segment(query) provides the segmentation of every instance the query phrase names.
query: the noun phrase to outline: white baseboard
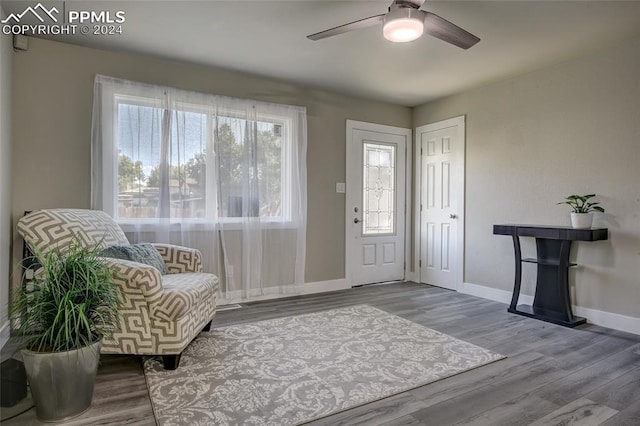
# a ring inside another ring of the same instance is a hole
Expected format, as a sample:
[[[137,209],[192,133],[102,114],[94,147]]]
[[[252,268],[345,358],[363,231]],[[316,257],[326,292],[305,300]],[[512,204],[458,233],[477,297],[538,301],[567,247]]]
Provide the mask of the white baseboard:
[[[622,331],[640,335],[640,318],[634,317],[572,305],[573,312],[579,316],[585,317],[589,323]],[[511,302],[512,292],[469,283],[464,283],[462,289],[458,290],[462,293],[471,295],[508,304]],[[521,294],[517,303],[531,305],[533,302],[533,296]]]
[[[587,321],[594,324],[634,334],[640,335],[640,318],[632,317],[619,314],[582,307],[573,305],[573,310],[576,315],[587,318]]]
[[[296,286],[292,285],[288,286],[273,287],[264,289],[257,289],[248,293],[247,297],[240,291],[235,291],[227,293],[226,297],[219,299],[218,305],[223,305],[235,303],[242,303],[287,297],[312,294],[347,289],[352,288],[345,278],[339,279],[306,283]]]
[[[464,283],[462,289],[459,289],[459,292],[499,302],[508,304],[511,302],[512,294],[511,292],[493,288],[469,283]],[[528,295],[523,295],[521,294],[519,298],[519,304],[533,304],[533,297]]]
[[[5,322],[0,328],[0,351],[8,341],[10,337],[10,323],[9,321],[5,321]]]
[[[405,281],[419,282],[419,275],[417,271],[405,271]]]

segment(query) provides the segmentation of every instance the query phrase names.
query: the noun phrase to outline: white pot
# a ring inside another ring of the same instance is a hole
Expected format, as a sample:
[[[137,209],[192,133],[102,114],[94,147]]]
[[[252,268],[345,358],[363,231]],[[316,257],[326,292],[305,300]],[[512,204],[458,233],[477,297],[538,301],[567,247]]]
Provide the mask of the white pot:
[[[571,219],[572,227],[578,229],[591,228],[592,224],[593,217],[593,213],[577,213],[571,212]]]

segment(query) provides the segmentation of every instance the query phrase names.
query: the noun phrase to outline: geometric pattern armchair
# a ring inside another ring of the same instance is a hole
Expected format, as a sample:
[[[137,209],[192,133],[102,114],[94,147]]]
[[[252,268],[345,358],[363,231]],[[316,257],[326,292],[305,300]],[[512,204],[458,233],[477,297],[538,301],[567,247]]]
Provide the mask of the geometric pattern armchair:
[[[103,340],[101,353],[161,355],[166,369],[174,369],[178,367],[181,351],[203,330],[208,330],[215,313],[219,279],[213,274],[202,272],[201,253],[195,249],[167,244],[153,244],[166,264],[169,274],[163,275],[154,267],[127,260],[105,258],[112,269],[115,283],[119,285],[123,302],[119,324],[112,336]],[[102,211],[78,209],[51,209],[34,211],[19,220],[17,229],[29,247],[43,253],[56,248],[64,252],[73,240],[80,241],[84,246],[105,248],[109,246],[130,244],[124,233],[110,216]]]

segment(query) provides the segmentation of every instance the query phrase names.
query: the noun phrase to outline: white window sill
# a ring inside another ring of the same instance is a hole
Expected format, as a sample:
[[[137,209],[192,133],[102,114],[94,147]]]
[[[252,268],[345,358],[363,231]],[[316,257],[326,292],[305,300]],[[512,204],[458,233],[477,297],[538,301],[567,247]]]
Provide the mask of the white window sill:
[[[168,224],[170,231],[198,232],[209,231],[217,231],[221,229],[227,231],[240,231],[246,228],[243,220],[233,220],[222,223],[218,222],[188,221],[179,222]],[[129,220],[121,218],[116,221],[125,233],[130,232],[154,232],[164,225],[155,220]],[[297,229],[298,225],[292,221],[259,220],[259,222],[249,223],[248,226],[264,230],[277,229]]]

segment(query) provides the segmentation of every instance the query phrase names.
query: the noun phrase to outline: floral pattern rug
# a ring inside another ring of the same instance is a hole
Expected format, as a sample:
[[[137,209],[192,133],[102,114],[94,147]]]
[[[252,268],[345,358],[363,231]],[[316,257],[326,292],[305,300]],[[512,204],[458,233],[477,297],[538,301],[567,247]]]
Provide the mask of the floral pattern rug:
[[[184,351],[179,368],[173,371],[164,370],[160,358],[147,358],[144,363],[145,374],[157,422],[160,426],[179,425],[297,425],[421,386],[505,358],[500,355],[367,305],[358,305],[328,311],[224,327],[201,333]]]

